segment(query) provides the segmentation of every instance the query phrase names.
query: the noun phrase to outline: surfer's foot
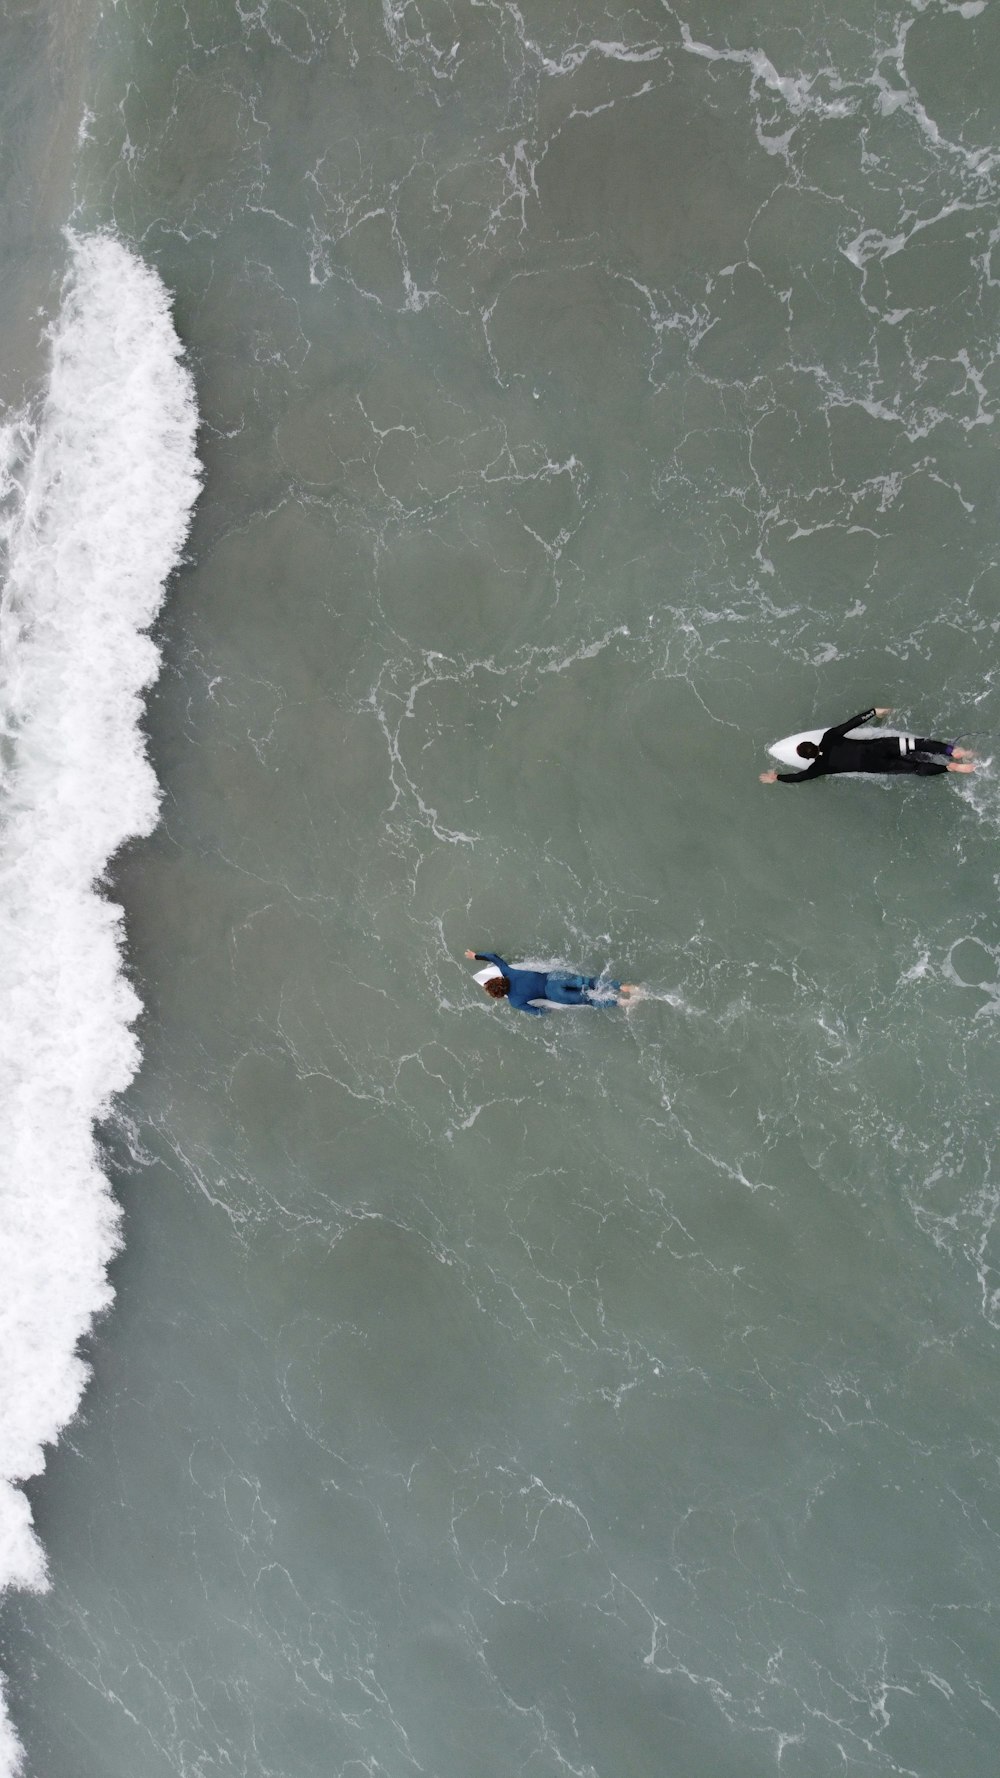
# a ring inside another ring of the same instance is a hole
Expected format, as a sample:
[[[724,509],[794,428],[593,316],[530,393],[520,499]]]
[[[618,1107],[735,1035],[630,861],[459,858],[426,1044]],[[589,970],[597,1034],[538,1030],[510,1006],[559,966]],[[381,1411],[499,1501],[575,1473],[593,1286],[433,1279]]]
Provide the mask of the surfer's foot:
[[[636,991],[637,984],[625,983],[621,983],[619,990],[619,995],[627,997]]]
[[[952,760],[965,760],[974,758],[973,751],[953,744],[950,750]]]
[[[967,774],[972,772],[975,768],[972,763],[957,763],[953,761],[948,764],[946,768],[948,772]]]

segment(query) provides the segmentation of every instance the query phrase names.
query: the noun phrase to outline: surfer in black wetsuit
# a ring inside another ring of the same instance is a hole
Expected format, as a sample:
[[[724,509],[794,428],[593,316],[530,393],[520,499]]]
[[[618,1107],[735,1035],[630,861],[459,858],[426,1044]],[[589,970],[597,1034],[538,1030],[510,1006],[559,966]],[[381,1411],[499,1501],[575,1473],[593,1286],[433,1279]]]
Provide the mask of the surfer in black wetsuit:
[[[973,770],[968,750],[940,740],[902,735],[889,735],[870,738],[848,738],[849,731],[867,723],[873,718],[891,714],[888,708],[873,708],[825,731],[819,742],[802,741],[796,749],[804,764],[804,769],[788,774],[771,770],[760,774],[761,783],[785,782],[795,784],[826,775],[854,773],[938,775],[947,772],[969,773]]]

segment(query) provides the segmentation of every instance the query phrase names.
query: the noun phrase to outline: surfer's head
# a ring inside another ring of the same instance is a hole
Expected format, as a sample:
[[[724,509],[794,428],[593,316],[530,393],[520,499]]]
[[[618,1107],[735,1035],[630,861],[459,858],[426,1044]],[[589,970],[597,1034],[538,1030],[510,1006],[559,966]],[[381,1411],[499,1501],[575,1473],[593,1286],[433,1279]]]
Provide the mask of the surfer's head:
[[[815,759],[819,757],[820,753],[819,747],[816,743],[809,741],[799,742],[796,750],[799,756],[808,759]]]
[[[504,976],[499,974],[490,977],[483,984],[484,989],[491,997],[500,998],[507,996],[510,990],[510,981]]]

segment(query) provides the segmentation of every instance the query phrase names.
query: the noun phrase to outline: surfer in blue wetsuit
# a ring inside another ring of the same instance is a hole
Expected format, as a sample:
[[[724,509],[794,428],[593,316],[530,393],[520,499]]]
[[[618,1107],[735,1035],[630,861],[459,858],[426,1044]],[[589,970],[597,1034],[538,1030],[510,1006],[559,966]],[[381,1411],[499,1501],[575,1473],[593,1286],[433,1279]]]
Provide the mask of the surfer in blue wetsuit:
[[[950,742],[904,735],[890,735],[867,738],[848,738],[849,732],[874,718],[892,714],[888,708],[871,708],[824,732],[819,742],[801,741],[796,748],[805,768],[788,774],[770,770],[759,775],[762,783],[782,782],[795,784],[826,775],[859,773],[937,775],[946,772],[968,773],[974,770],[968,751]]]
[[[547,1010],[545,1004],[561,1006],[600,1007],[613,1006],[630,997],[634,985],[557,971],[531,970],[510,965],[496,953],[477,953],[469,949],[464,953],[468,959],[492,966],[475,976],[487,994],[496,999],[507,998],[514,1008],[533,1014],[542,1014]]]

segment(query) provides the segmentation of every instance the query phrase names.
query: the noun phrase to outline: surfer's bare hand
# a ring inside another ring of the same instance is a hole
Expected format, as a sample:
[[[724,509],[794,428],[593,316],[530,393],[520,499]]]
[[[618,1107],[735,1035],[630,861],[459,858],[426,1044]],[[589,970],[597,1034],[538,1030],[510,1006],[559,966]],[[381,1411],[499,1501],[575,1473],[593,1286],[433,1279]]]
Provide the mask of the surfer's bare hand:
[[[475,960],[476,954],[473,950],[466,949],[464,954],[466,958],[471,960]]]
[[[891,707],[875,707],[875,715],[878,717],[885,717],[892,713]]]
[[[761,773],[759,781],[765,784],[775,783],[777,779],[777,772],[772,770]]]

